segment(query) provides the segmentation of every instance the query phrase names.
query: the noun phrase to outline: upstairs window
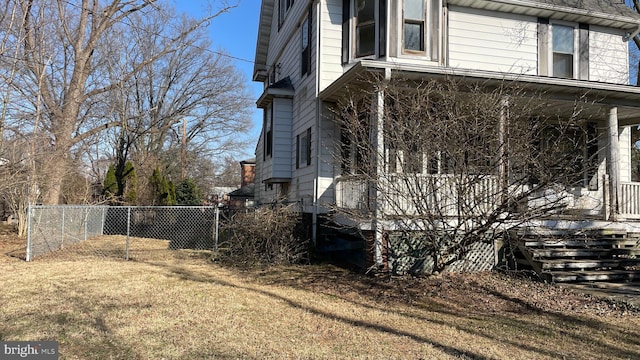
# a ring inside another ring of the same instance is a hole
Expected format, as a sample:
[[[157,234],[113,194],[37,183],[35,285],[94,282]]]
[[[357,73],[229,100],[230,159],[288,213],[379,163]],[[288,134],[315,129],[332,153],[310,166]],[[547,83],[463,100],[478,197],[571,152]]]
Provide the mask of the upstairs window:
[[[376,28],[375,17],[375,0],[356,0],[355,15],[355,37],[356,57],[361,57],[375,54],[375,43],[376,39],[375,32]]]
[[[416,51],[423,52],[425,49],[425,20],[426,16],[424,0],[405,0],[403,12],[404,42],[403,46],[405,51]]]
[[[575,78],[575,52],[576,46],[575,27],[557,24],[552,24],[552,73],[554,77],[569,78]]]
[[[308,15],[303,22],[301,28],[302,51],[301,56],[301,72],[302,76],[309,74],[311,71],[311,48],[310,43],[311,35],[311,31],[312,13],[310,8]]]
[[[289,10],[292,6],[294,2],[294,0],[279,0],[279,25],[282,25],[287,14]]]
[[[590,76],[590,46],[589,44],[590,32],[588,24],[580,23],[579,24],[554,21],[550,22],[548,18],[538,18],[538,42],[539,56],[538,60],[540,65],[539,71],[539,75],[573,79],[589,80]]]

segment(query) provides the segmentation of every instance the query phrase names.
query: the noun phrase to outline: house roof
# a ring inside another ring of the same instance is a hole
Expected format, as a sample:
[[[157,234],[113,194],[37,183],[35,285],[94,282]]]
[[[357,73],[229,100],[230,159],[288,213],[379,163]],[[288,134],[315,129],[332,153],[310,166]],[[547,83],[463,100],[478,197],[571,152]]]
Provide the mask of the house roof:
[[[254,197],[255,191],[255,184],[249,184],[233,191],[227,194],[231,197]]]
[[[625,5],[623,0],[544,0],[532,0],[532,2],[550,6],[565,7],[576,9],[582,9],[595,12],[614,15],[635,17],[640,18],[638,14]]]
[[[257,106],[260,108],[264,108],[272,101],[274,97],[291,98],[294,96],[295,90],[289,77],[287,77],[268,86],[260,97],[257,101]]]
[[[270,37],[274,6],[274,0],[262,0],[261,4],[256,50],[254,65],[253,78],[254,81],[263,81],[266,79],[268,71],[267,62],[267,50],[269,46]]]
[[[253,158],[243,160],[241,161],[240,162],[241,165],[246,165],[244,164],[251,165],[255,165],[256,163],[256,159],[255,157],[251,157]]]
[[[482,9],[557,19],[574,22],[578,22],[623,29],[632,32],[640,26],[640,14],[626,6],[621,0],[509,0],[448,0],[449,4]]]

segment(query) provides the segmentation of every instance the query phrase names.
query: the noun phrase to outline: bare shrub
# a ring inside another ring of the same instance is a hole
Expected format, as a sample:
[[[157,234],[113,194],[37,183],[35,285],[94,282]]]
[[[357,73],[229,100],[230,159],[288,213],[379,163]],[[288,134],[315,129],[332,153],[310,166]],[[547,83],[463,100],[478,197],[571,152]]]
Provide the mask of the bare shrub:
[[[228,222],[222,224],[221,241],[217,256],[220,261],[240,266],[277,265],[307,263],[309,258],[308,254],[309,242],[302,225],[300,214],[290,206],[260,207],[252,212],[235,214]]]

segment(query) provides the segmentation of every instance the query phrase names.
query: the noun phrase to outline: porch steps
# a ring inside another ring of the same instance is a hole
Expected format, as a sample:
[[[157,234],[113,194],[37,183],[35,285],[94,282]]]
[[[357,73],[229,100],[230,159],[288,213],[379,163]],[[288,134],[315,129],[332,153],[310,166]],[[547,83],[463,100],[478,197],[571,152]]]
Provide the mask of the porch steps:
[[[542,279],[552,282],[609,281],[631,281],[640,279],[640,238],[635,234],[628,234],[624,231],[600,229],[592,230],[521,229],[510,234],[518,250],[516,260],[519,265],[529,267],[538,273]]]

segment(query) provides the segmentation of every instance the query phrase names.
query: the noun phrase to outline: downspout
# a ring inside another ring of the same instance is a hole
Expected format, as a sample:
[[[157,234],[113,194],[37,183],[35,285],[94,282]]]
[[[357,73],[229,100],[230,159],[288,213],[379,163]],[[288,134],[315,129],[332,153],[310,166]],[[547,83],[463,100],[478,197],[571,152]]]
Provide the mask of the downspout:
[[[320,69],[321,65],[320,58],[320,28],[321,20],[320,1],[317,1],[315,8],[316,17],[315,34],[315,48],[316,46],[315,57],[316,62],[315,71],[316,94],[314,94],[316,110],[316,114],[315,118],[316,122],[316,139],[315,143],[316,153],[314,184],[314,192],[312,216],[312,242],[315,247],[317,243],[317,234],[319,206],[319,181],[321,154],[321,120],[320,121],[321,112],[320,101],[318,97],[320,90]]]

